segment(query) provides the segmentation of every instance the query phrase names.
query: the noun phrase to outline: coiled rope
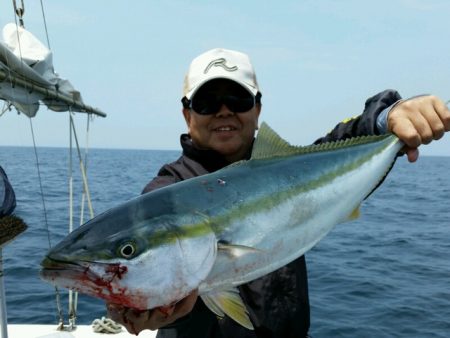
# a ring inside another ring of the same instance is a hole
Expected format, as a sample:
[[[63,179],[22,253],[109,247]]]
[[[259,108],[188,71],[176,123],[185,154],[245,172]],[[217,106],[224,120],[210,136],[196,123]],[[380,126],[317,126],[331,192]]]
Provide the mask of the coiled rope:
[[[103,316],[101,319],[96,319],[92,322],[92,326],[93,330],[95,333],[99,333],[116,334],[122,332],[122,326],[111,319]]]

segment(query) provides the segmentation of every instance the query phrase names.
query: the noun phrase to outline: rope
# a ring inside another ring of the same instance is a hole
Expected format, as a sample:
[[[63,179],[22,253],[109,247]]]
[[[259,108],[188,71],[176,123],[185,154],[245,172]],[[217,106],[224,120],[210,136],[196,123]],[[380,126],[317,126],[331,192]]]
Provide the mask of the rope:
[[[111,319],[103,316],[101,319],[95,319],[92,323],[93,332],[98,333],[117,334],[121,332],[122,332],[122,326]]]
[[[11,111],[11,105],[10,103],[5,101],[3,105],[3,107],[0,112],[0,117],[4,115],[3,114],[7,112],[7,111]]]
[[[21,2],[22,7],[18,7],[15,0],[13,0],[13,2],[14,10],[16,14],[19,18],[19,22],[21,27],[25,27],[24,26],[23,16],[25,11],[24,7],[24,3],[23,0]]]
[[[89,144],[89,129],[91,116],[88,113],[87,118],[86,131],[86,135],[84,159],[84,165],[86,171],[87,169],[88,154]],[[80,218],[80,224],[81,226],[84,222],[84,209],[85,203],[86,193],[83,189],[83,192],[81,198]]]
[[[86,196],[90,213],[90,217],[92,218],[94,217],[94,213],[92,205],[91,200],[89,189],[87,181],[87,177],[85,169],[85,165],[83,164],[83,160],[81,154],[76,131],[74,124],[72,115],[70,115],[72,129],[74,134],[74,138],[76,143],[76,148],[77,150],[80,167],[83,183],[84,191],[86,194]]]
[[[51,50],[49,38],[47,26],[45,14],[45,12],[42,0],[40,1],[41,5],[41,8],[43,19],[45,30],[47,42],[48,49]]]
[[[72,140],[72,121],[69,117],[69,173],[68,171],[69,179],[69,232],[70,234],[73,230],[73,174],[72,151],[73,147]],[[69,300],[68,304],[69,318],[69,331],[74,330],[76,323],[76,300],[77,302],[76,296],[76,292],[74,298],[74,291],[69,289]],[[70,118],[71,110],[69,106],[69,116]],[[73,302],[75,297],[75,303]]]
[[[48,245],[50,249],[52,247],[51,243],[49,226],[48,224],[47,211],[45,201],[41,175],[36,143],[32,120],[32,118],[29,118],[31,132],[35,157],[39,183],[44,214],[44,218],[46,227]],[[59,290],[57,286],[55,286],[55,294],[57,306],[57,309],[60,325],[63,321],[63,316],[61,307],[60,296]]]
[[[69,106],[70,146],[69,176],[70,178],[69,182],[70,190],[70,213],[69,232],[73,232],[73,178],[72,155],[72,149],[73,147],[72,140],[75,139],[77,152],[79,159],[81,172],[83,180],[83,189],[81,205],[80,226],[84,220],[84,212],[85,196],[87,199],[91,218],[93,218],[94,214],[89,192],[86,174],[87,166],[87,156],[89,128],[89,114],[88,117],[87,124],[86,141],[84,163],[81,157],[80,147],[79,147],[76,130],[73,119],[71,109]],[[78,298],[78,293],[71,290],[69,292],[69,326],[71,329],[75,328]]]

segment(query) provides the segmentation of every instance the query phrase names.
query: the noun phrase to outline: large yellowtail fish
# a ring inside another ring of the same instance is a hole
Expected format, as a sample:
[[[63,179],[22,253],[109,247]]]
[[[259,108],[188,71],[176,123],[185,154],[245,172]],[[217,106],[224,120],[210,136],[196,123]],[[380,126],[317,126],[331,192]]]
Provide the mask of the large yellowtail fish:
[[[49,252],[42,263],[42,277],[54,284],[141,310],[170,305],[183,298],[196,288],[207,306],[219,316],[227,315],[249,329],[253,327],[236,287],[274,271],[301,256],[318,242],[337,224],[356,216],[360,204],[382,180],[393,164],[402,144],[394,135],[360,137],[338,142],[302,147],[291,146],[263,123],[256,138],[251,160],[236,163],[216,172],[177,183],[140,196],[101,214],[75,230]]]

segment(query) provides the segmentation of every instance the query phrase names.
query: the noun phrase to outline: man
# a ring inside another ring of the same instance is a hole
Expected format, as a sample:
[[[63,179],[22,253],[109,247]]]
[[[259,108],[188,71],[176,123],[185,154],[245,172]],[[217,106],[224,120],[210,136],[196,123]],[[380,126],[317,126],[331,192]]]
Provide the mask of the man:
[[[189,132],[181,136],[183,155],[176,161],[162,167],[157,176],[145,187],[144,193],[161,187],[218,170],[234,162],[250,158],[253,142],[261,111],[261,96],[253,67],[247,55],[234,51],[222,49],[213,49],[199,56],[192,61],[184,82],[183,113]],[[172,306],[140,313],[114,304],[107,304],[111,318],[123,323],[130,332],[160,328],[157,338],[204,338],[226,338],[255,337],[274,338],[307,337],[310,323],[306,264],[303,256],[277,271],[244,285],[239,288],[255,330],[251,332],[227,317],[219,319],[205,306],[195,292]],[[450,129],[450,112],[441,100],[433,96],[422,96],[403,101],[396,91],[387,90],[367,100],[363,114],[344,123],[340,123],[326,136],[316,141],[318,143],[348,138],[360,135],[379,134],[389,132],[396,134],[405,144],[405,151],[410,162],[418,160],[418,146],[440,138]]]

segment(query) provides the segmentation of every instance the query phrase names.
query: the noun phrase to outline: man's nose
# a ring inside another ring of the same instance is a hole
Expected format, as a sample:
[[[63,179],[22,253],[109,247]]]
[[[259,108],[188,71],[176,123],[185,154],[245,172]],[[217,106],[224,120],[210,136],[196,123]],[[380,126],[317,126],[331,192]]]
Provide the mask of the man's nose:
[[[234,115],[234,112],[229,109],[225,104],[222,104],[219,110],[216,114],[216,117],[225,117],[229,116]]]

